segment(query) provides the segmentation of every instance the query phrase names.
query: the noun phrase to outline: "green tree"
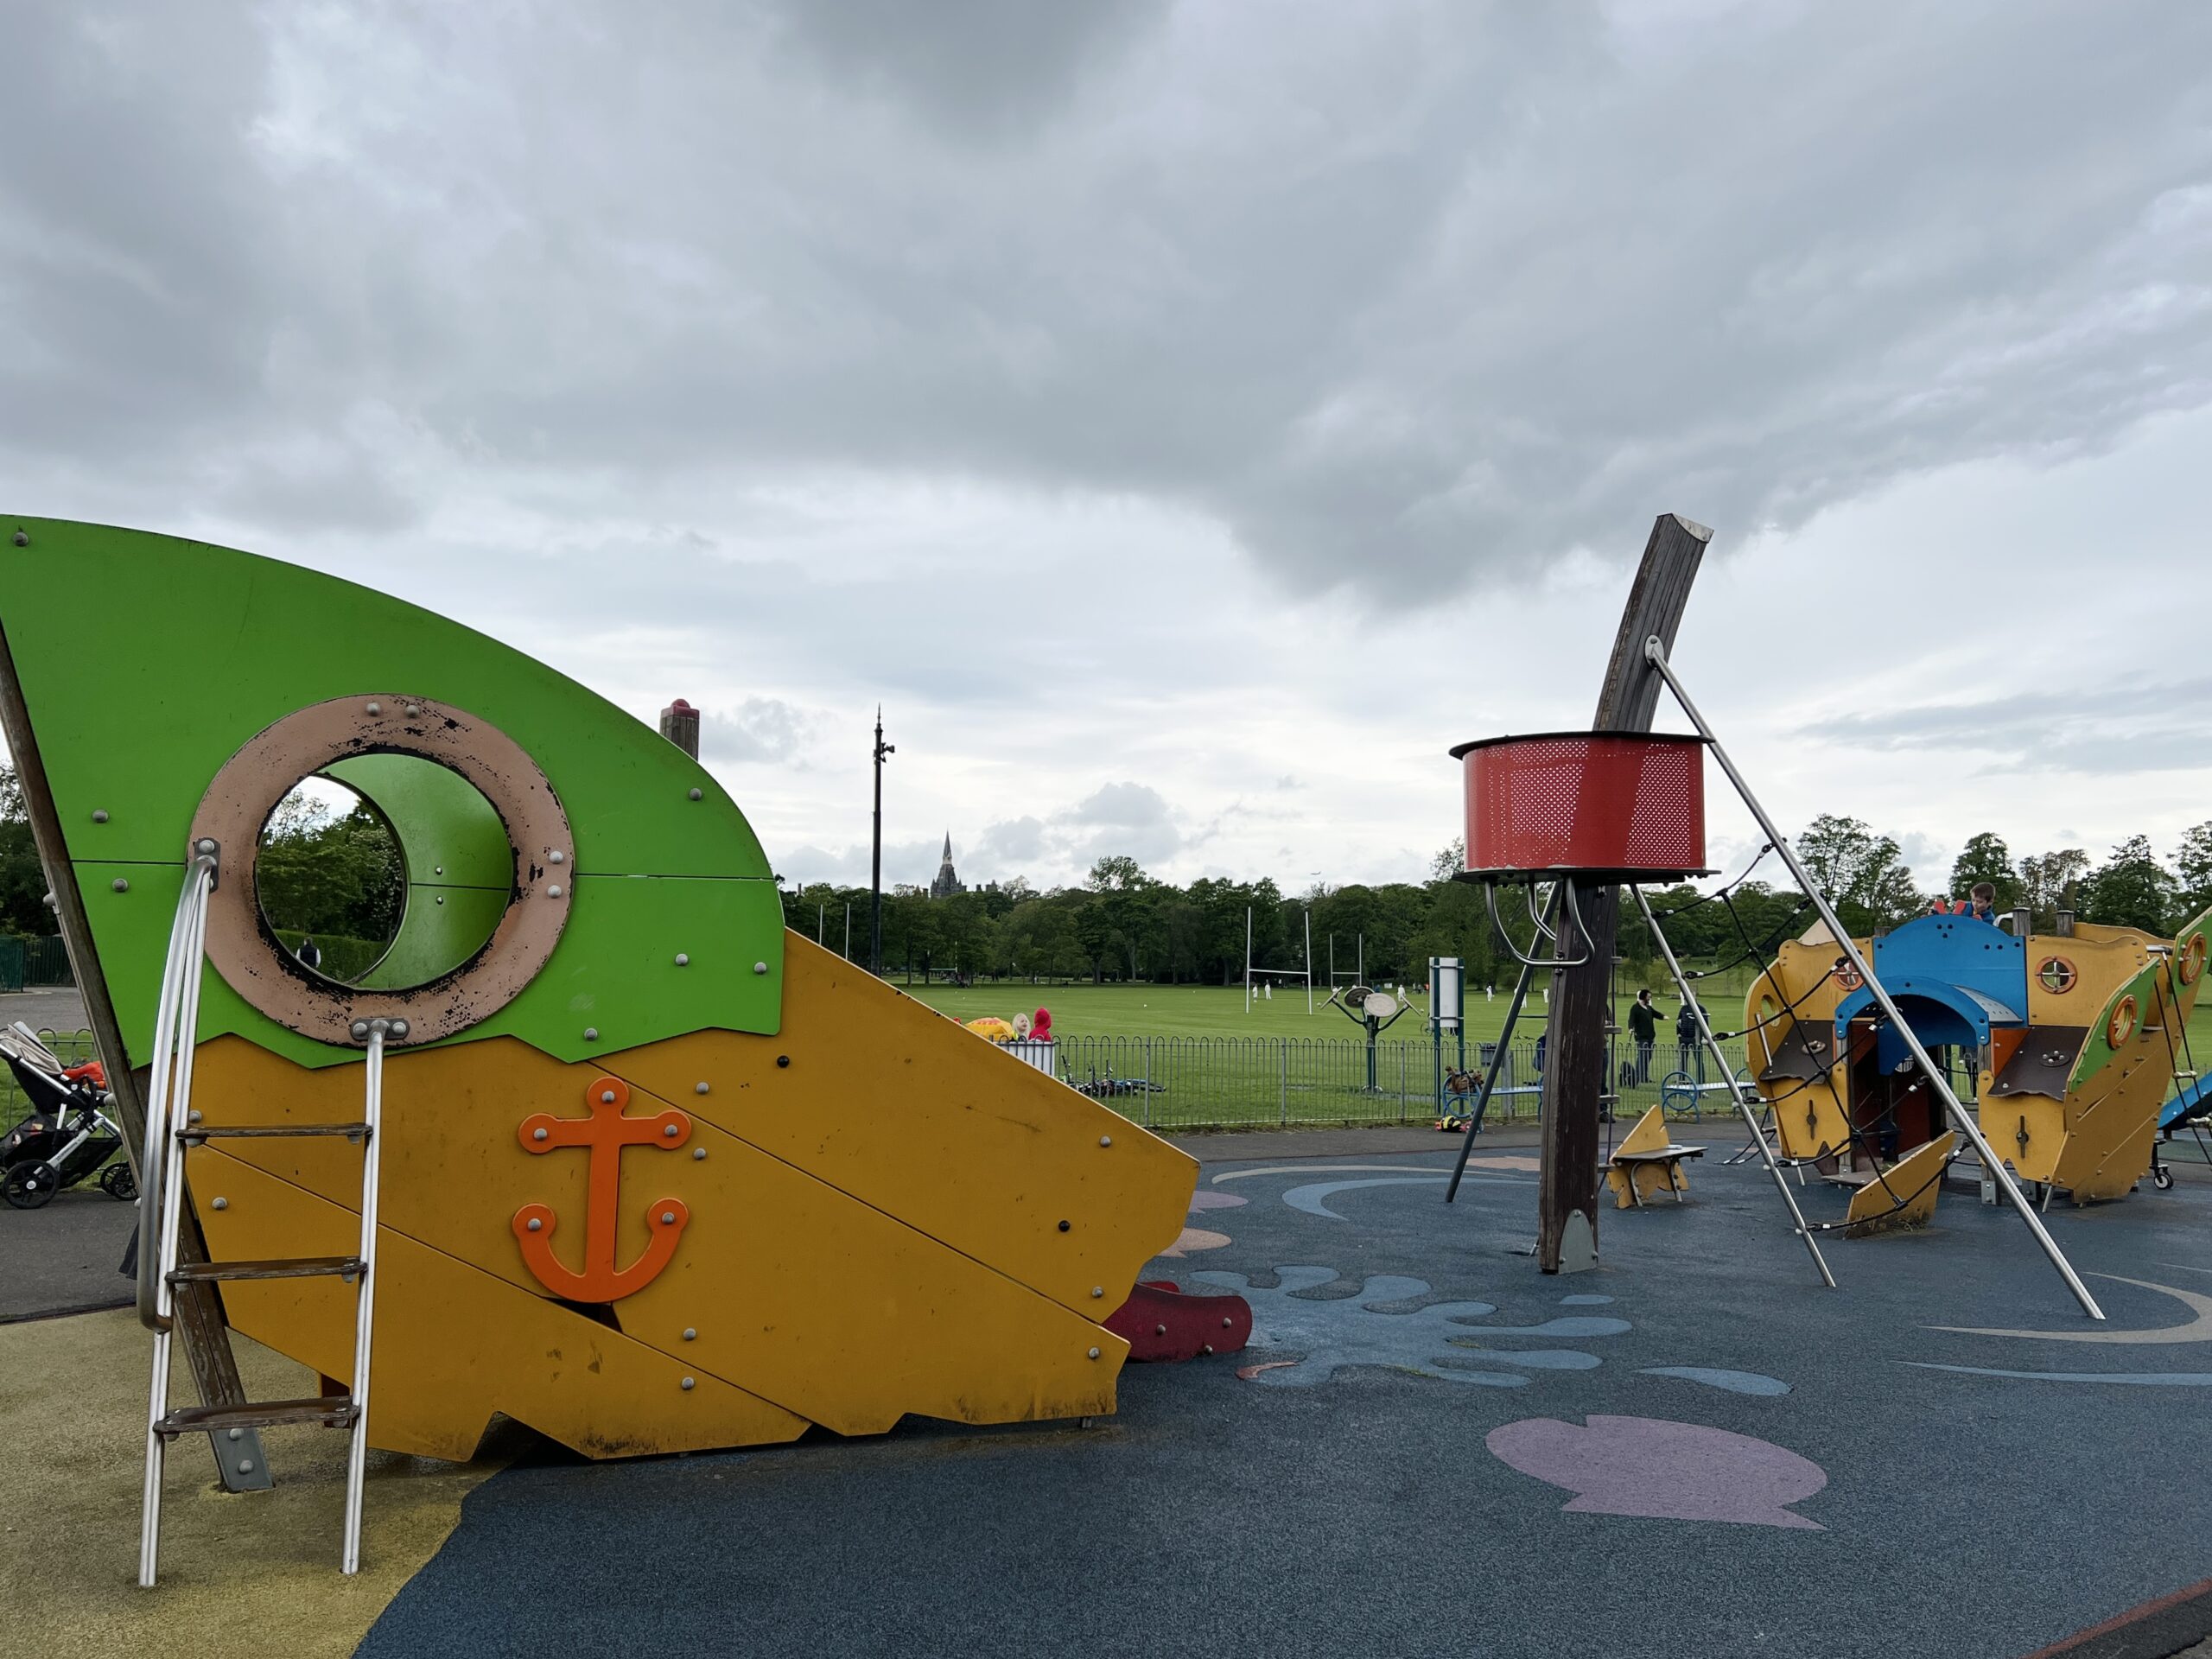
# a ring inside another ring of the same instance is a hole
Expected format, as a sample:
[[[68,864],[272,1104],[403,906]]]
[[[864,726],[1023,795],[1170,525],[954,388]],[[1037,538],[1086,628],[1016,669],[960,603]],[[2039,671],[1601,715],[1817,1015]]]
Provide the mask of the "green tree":
[[[2056,925],[2056,912],[2062,908],[2078,908],[2079,888],[2090,869],[2090,859],[2084,849],[2066,848],[2038,855],[2024,855],[2019,861],[2024,898],[2031,911],[2034,926],[2046,931]]]
[[[1824,814],[1815,818],[1796,842],[1797,853],[1818,887],[1826,893],[1848,930],[1856,936],[1897,926],[1927,907],[1896,841],[1876,834],[1859,819]]]
[[[1975,885],[1986,882],[1995,889],[1994,908],[2000,912],[2008,912],[2021,903],[2024,884],[2014,868],[2006,843],[1994,833],[1982,832],[1971,836],[1955,861],[1950,876],[1950,894],[1956,899],[1968,897]]]
[[[2177,880],[2177,906],[2180,920],[2186,921],[2212,906],[2212,821],[2198,824],[2184,833],[2176,857],[2175,871]]]
[[[2106,862],[2092,873],[2082,885],[2083,919],[2101,925],[2136,928],[2163,938],[2170,932],[2177,892],[2176,878],[2155,857],[2146,836],[2135,836],[2118,845]]]

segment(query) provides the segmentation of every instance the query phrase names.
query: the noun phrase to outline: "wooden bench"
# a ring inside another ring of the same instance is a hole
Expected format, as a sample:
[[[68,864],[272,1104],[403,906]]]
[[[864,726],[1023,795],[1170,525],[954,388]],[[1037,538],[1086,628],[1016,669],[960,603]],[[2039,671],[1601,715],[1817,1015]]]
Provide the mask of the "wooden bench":
[[[1606,1179],[1616,1197],[1618,1208],[1643,1207],[1647,1197],[1655,1197],[1662,1185],[1681,1204],[1688,1185],[1681,1166],[1686,1160],[1703,1156],[1707,1147],[1672,1142],[1661,1107],[1650,1108],[1618,1147],[1608,1163]]]

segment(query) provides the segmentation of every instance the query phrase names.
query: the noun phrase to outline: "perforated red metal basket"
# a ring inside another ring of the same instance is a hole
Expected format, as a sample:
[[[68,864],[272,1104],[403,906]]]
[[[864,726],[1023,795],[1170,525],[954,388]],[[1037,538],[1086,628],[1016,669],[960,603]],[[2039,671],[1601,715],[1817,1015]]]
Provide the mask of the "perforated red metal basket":
[[[1702,739],[1695,736],[1558,733],[1492,739],[1459,746],[1450,752],[1464,764],[1466,875],[1484,880],[1527,880],[1558,874],[1645,885],[1706,874]]]

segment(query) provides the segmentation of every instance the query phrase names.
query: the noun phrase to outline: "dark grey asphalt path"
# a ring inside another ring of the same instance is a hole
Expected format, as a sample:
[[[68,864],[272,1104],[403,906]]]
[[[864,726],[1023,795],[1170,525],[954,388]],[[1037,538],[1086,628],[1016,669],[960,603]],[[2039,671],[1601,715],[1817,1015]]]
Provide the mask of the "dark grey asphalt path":
[[[60,1193],[40,1211],[19,1211],[0,1204],[0,1321],[95,1306],[119,1305],[131,1297],[133,1284],[117,1271],[136,1220],[137,1205],[116,1201],[89,1182]]]
[[[1762,1173],[1700,1166],[1695,1205],[1605,1217],[1601,1272],[1546,1280],[1508,1248],[1526,1242],[1533,1187],[1479,1185],[1447,1211],[1433,1180],[1283,1196],[1322,1183],[1392,1179],[1299,1160],[1287,1173],[1214,1183],[1250,1162],[1208,1166],[1201,1187],[1249,1200],[1196,1218],[1232,1243],[1164,1267],[1178,1278],[1225,1269],[1272,1286],[1278,1267],[1333,1268],[1339,1275],[1262,1313],[1307,1335],[1326,1327],[1387,1347],[1410,1320],[1433,1333],[1402,1345],[1414,1357],[1526,1376],[1522,1386],[1475,1386],[1370,1364],[1306,1387],[1238,1379],[1236,1367],[1294,1351],[1124,1372],[1121,1415],[1088,1432],[1060,1425],[979,1432],[915,1422],[883,1439],[595,1467],[555,1459],[508,1471],[473,1494],[454,1538],[389,1609],[359,1651],[379,1659],[452,1654],[1002,1656],[1116,1651],[1161,1659],[1230,1654],[1978,1656],[2011,1659],[2212,1573],[2212,1491],[2190,1452],[2207,1388],[2025,1380],[1916,1368],[1914,1362],[2004,1370],[2212,1376],[2212,1341],[2124,1344],[1950,1334],[1935,1325],[2089,1329],[2014,1218],[1951,1194],[1926,1236],[1832,1244],[1841,1292],[1819,1289]],[[1812,1461],[1827,1484],[1791,1506],[1813,1529],[1567,1511],[1574,1494],[1507,1465],[1484,1445],[1491,1431],[1533,1418],[1581,1426],[1595,1414],[1726,1429]],[[2212,1187],[2188,1179],[2175,1192],[2050,1219],[2082,1269],[2212,1294]],[[2186,1325],[2200,1316],[2183,1297],[2095,1278],[2115,1330]],[[1651,1367],[1710,1368],[1778,1378],[1790,1392],[1762,1398],[1647,1373]],[[1444,1298],[1494,1304],[1464,1328],[1414,1311]],[[1614,1334],[1508,1332],[1560,1319],[1625,1321]],[[1368,1158],[1418,1176],[1448,1161],[1437,1153]],[[1398,1284],[1358,1293],[1377,1274],[1427,1281],[1425,1298]],[[1815,1215],[1840,1214],[1840,1196],[1810,1188]],[[1482,1355],[1444,1344],[1449,1332],[1482,1343]]]

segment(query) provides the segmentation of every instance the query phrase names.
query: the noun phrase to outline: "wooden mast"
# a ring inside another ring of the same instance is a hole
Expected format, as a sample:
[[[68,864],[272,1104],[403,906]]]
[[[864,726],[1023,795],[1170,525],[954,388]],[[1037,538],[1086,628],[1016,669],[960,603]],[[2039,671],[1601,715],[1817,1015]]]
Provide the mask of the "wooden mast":
[[[1573,1272],[1596,1266],[1599,1099],[1612,1090],[1606,1071],[1606,1029],[1611,1021],[1611,981],[1618,923],[1618,888],[1576,889],[1576,906],[1561,907],[1557,941],[1560,958],[1585,957],[1578,965],[1554,970],[1547,1057],[1542,1084],[1538,1262],[1543,1273]],[[1625,606],[1592,725],[1599,732],[1649,731],[1663,682],[1645,657],[1645,641],[1655,635],[1670,652],[1711,530],[1669,512],[1656,519]]]

